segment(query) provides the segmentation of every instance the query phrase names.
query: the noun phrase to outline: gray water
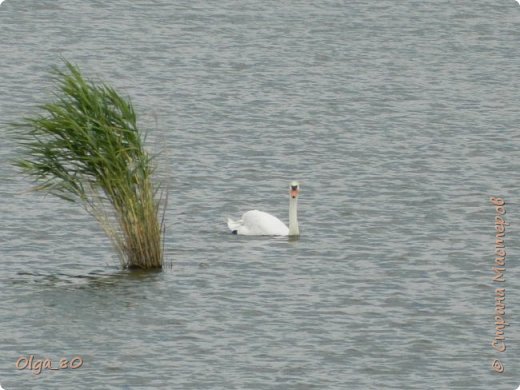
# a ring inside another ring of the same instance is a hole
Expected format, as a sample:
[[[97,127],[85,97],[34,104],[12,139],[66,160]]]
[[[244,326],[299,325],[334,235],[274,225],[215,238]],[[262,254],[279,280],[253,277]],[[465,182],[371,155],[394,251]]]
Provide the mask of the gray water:
[[[519,254],[520,104],[520,7],[514,0],[432,1],[189,1],[7,0],[0,6],[0,216],[0,383],[6,389],[515,389],[520,383],[520,303]],[[49,100],[53,87],[48,71],[61,63],[61,56],[79,65],[90,78],[106,81],[132,98],[153,151],[160,151],[160,176],[170,187],[166,252],[172,267],[158,273],[121,272],[112,248],[95,222],[77,206],[27,191],[31,184],[9,163],[21,153],[6,124],[38,112],[37,105]],[[256,207],[287,221],[289,180],[300,180],[302,190],[299,204],[300,240],[232,236],[224,221]],[[495,210],[488,197],[504,196],[508,219],[506,283],[493,283]],[[39,359],[83,358],[82,368],[34,373],[16,369],[17,358],[33,354]],[[506,352],[493,351],[495,287],[506,287]],[[497,375],[490,366],[493,359],[501,359],[506,371]]]

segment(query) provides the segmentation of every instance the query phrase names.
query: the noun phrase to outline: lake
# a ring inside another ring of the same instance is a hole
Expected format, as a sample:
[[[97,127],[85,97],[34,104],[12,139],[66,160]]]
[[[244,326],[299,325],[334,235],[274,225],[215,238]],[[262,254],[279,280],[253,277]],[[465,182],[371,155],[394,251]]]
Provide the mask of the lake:
[[[520,324],[516,319],[520,306],[519,253],[520,103],[520,6],[514,1],[331,1],[151,1],[7,0],[0,7],[0,184],[0,290],[0,384],[7,389],[515,389],[520,383]],[[122,272],[112,246],[97,224],[80,206],[28,191],[32,183],[10,163],[22,153],[10,124],[39,112],[37,106],[50,100],[54,89],[49,71],[64,58],[78,65],[90,79],[106,81],[133,100],[150,150],[158,154],[158,176],[169,188],[165,249],[169,266],[162,272]],[[300,239],[234,236],[227,230],[226,217],[236,218],[249,209],[264,210],[288,222],[288,184],[294,179],[301,183],[299,205]],[[497,212],[489,197],[505,199],[505,282],[494,281]],[[496,289],[505,288],[505,352],[494,350]],[[75,367],[36,373],[29,368],[49,358],[55,368],[62,358]],[[497,374],[491,364],[497,358],[506,369]]]

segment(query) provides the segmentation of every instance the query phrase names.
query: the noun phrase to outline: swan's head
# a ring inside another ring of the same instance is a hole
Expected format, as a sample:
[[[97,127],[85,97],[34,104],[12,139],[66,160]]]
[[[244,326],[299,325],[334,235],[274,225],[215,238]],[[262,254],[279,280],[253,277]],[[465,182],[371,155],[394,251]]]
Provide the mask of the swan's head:
[[[290,184],[290,195],[292,199],[296,199],[299,193],[300,189],[299,183],[296,181],[292,181]]]

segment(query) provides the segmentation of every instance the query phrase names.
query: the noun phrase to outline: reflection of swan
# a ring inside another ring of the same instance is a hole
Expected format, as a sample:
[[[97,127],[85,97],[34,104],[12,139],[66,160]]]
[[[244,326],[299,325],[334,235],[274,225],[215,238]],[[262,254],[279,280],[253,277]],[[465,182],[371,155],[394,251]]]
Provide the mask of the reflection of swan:
[[[246,235],[268,235],[291,236],[299,236],[299,230],[297,216],[297,199],[300,188],[298,182],[294,181],[290,183],[289,221],[289,228],[281,221],[272,215],[258,210],[250,210],[243,214],[240,220],[234,221],[228,218],[228,226],[233,234]]]

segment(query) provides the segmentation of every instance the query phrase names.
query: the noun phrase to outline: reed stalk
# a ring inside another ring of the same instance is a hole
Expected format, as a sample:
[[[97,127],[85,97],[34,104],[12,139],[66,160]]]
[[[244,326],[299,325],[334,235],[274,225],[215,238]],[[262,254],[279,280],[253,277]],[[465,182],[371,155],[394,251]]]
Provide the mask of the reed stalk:
[[[154,159],[144,150],[144,141],[137,126],[136,114],[130,100],[122,98],[114,89],[104,83],[95,83],[83,77],[78,67],[66,62],[66,71],[53,68],[57,89],[53,102],[39,106],[43,113],[25,120],[16,127],[21,128],[20,141],[24,149],[24,156],[15,163],[37,183],[31,190],[45,191],[68,201],[80,203],[87,211],[97,219],[117,250],[123,268],[155,269],[163,266],[164,213],[166,206],[167,195],[154,180]]]

